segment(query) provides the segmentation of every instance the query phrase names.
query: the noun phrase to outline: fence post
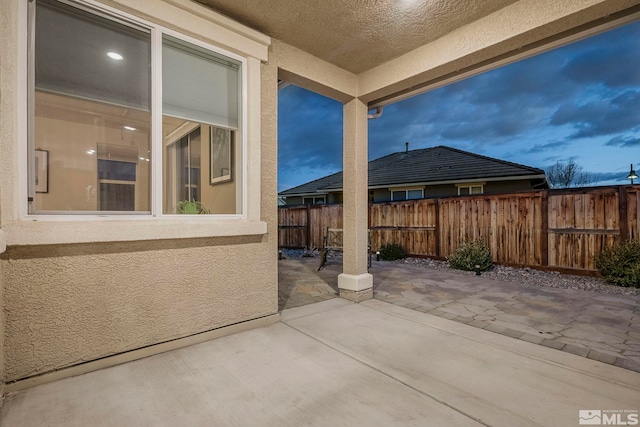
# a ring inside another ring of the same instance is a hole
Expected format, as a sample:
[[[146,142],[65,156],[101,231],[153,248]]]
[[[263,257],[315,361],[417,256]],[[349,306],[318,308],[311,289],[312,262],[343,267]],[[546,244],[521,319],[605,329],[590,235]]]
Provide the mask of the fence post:
[[[618,191],[619,205],[619,228],[621,241],[626,241],[629,237],[629,232],[627,212],[627,190],[626,186],[621,186]]]
[[[548,209],[548,190],[542,190],[541,193],[541,231],[540,240],[541,262],[542,266],[548,266],[548,241],[549,237],[548,226],[548,218],[549,214]]]
[[[436,245],[435,256],[438,258],[442,257],[441,256],[440,243],[440,224],[439,213],[440,199],[436,199],[435,208],[435,234],[434,232],[435,240],[435,247]]]
[[[307,205],[306,208],[306,235],[305,233],[306,244],[305,246],[310,249],[311,249],[311,226],[310,213],[311,205]]]

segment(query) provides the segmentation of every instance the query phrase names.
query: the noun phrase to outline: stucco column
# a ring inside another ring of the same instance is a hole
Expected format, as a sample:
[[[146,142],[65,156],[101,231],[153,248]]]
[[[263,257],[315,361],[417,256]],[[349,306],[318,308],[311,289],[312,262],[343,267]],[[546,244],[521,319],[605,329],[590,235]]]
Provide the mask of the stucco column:
[[[343,114],[343,201],[344,205],[343,214],[343,246],[344,250],[343,267],[343,273],[338,276],[338,284],[341,297],[358,302],[373,298],[373,277],[367,271],[368,223],[368,139],[367,106],[357,98],[344,105]]]

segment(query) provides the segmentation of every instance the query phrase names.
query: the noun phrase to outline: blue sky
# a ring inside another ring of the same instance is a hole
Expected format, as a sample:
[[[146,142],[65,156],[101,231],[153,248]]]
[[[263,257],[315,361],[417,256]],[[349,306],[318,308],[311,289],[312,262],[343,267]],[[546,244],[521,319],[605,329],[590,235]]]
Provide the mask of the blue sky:
[[[413,149],[444,145],[544,169],[558,161],[572,160],[597,178],[597,185],[630,183],[625,179],[631,162],[637,172],[640,167],[640,22],[636,22],[581,41],[385,107],[381,118],[369,121],[369,160],[403,150],[407,141]],[[295,86],[288,86],[279,92],[279,173],[278,184],[281,191],[341,170],[342,166],[342,105],[338,102]]]

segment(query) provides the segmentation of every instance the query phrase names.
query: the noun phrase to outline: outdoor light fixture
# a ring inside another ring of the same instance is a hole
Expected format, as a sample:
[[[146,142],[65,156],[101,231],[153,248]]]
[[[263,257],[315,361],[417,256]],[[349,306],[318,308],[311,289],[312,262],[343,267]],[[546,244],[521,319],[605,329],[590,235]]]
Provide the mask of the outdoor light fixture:
[[[633,180],[638,178],[638,176],[634,170],[633,169],[633,164],[630,164],[630,172],[628,176],[626,178],[631,180],[631,185],[635,184]]]
[[[134,131],[136,130],[136,128],[131,126],[123,126],[123,127],[125,130]]]

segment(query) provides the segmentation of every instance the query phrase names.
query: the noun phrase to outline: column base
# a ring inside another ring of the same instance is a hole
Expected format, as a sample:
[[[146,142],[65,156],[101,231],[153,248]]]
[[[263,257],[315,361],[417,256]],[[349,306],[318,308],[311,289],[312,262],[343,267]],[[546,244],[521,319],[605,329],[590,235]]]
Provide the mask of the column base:
[[[354,275],[343,273],[338,276],[338,284],[340,295],[340,297],[356,302],[360,302],[374,298],[373,297],[373,276],[367,273],[358,275]]]
[[[343,289],[339,289],[339,296],[350,301],[357,303],[373,299],[373,290],[374,289],[370,288],[362,291],[354,291]]]

